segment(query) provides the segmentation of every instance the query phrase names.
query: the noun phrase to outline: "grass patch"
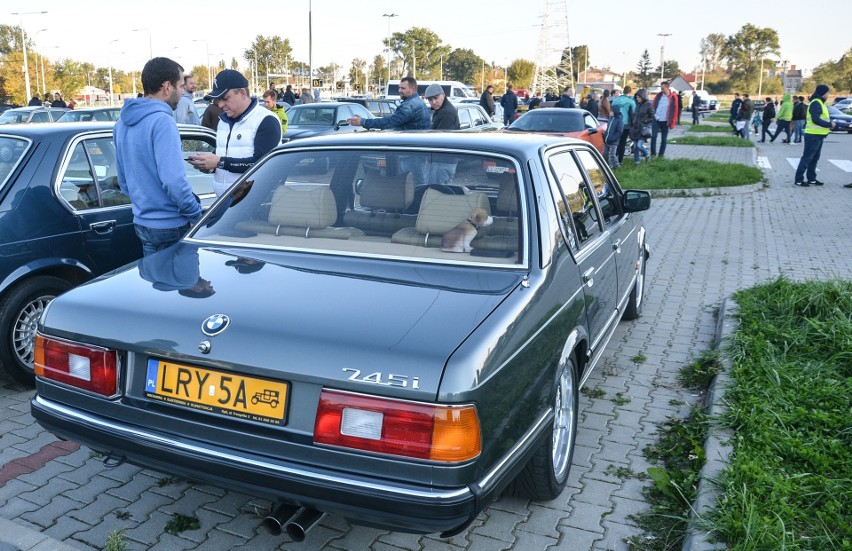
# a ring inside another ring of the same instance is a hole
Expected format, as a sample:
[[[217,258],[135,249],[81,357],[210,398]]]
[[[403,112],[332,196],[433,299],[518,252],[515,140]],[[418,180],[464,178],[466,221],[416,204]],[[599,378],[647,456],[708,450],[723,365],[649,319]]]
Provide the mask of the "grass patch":
[[[732,134],[732,128],[728,125],[722,126],[702,124],[697,125],[693,125],[688,128],[688,132],[694,132],[717,133],[723,133]]]
[[[647,357],[642,353],[640,352],[630,358],[632,362],[637,364],[641,364],[647,361]]]
[[[686,145],[711,146],[749,147],[756,147],[753,141],[730,135],[728,136],[681,136],[667,140],[669,144]]]
[[[584,386],[581,390],[581,394],[587,397],[592,398],[602,398],[606,395],[605,391],[599,388],[595,388],[593,389],[589,387]]]
[[[730,110],[723,110],[721,111],[717,111],[709,115],[702,119],[703,121],[718,122],[728,122],[730,118]]]
[[[667,189],[688,189],[714,187],[727,187],[753,184],[763,180],[763,173],[756,167],[733,163],[721,163],[714,161],[699,159],[658,159],[638,165],[626,163],[616,172],[622,188],[652,190]]]
[[[708,432],[708,417],[698,404],[686,419],[670,419],[658,427],[659,439],[652,445],[647,446],[644,451],[645,457],[661,466],[648,468],[647,473],[654,485],[644,491],[651,504],[651,509],[632,517],[646,534],[631,537],[627,540],[631,550],[648,551],[679,551],[682,547],[688,525],[690,509],[696,495],[700,469],[706,461],[703,446]]]
[[[620,392],[618,392],[613,400],[614,403],[619,406],[624,405],[625,405],[631,402],[630,398],[624,396],[624,393]]]
[[[712,517],[712,527],[730,549],[834,550],[852,548],[852,359],[852,281],[794,283],[782,278],[771,283],[736,293],[740,322],[730,345],[733,385],[725,394],[730,409],[722,422],[735,430],[733,460],[723,475],[724,493]]]
[[[183,531],[200,529],[200,522],[198,518],[193,516],[186,516],[175,513],[172,518],[167,523],[165,527],[166,532],[175,535]]]
[[[685,387],[690,389],[707,390],[711,384],[712,380],[721,370],[722,365],[720,359],[720,353],[716,350],[703,352],[693,363],[681,369],[679,375],[679,382]]]

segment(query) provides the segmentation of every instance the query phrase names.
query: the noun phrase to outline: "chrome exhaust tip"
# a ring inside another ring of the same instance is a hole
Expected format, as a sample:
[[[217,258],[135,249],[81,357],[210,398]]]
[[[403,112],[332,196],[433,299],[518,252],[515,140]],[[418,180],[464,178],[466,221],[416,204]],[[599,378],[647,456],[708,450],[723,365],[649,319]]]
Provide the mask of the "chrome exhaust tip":
[[[324,515],[324,513],[310,508],[303,508],[291,518],[286,525],[286,531],[288,535],[293,541],[300,542],[304,541],[307,533]]]
[[[279,503],[270,514],[263,519],[261,524],[271,535],[281,535],[289,519],[295,515],[300,510],[299,506],[283,503]]]

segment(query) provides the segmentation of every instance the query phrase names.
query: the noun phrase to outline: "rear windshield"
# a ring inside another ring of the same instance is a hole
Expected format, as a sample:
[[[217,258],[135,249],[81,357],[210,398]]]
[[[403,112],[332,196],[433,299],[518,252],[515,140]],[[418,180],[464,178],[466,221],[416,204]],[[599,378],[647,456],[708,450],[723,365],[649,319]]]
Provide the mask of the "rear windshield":
[[[352,150],[283,151],[267,158],[246,180],[233,187],[228,195],[193,232],[191,238],[229,244],[298,250],[321,253],[439,262],[487,263],[508,266],[523,264],[525,252],[524,218],[515,163],[495,156],[438,151]]]

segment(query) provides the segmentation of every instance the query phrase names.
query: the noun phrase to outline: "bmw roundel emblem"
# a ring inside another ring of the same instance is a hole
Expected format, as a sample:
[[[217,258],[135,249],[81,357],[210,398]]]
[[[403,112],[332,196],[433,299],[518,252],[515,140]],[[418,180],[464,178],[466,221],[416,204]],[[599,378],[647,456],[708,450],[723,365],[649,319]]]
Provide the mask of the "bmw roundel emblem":
[[[226,315],[222,314],[214,314],[205,319],[201,327],[203,333],[208,336],[214,336],[224,331],[228,326],[230,322],[230,318]]]

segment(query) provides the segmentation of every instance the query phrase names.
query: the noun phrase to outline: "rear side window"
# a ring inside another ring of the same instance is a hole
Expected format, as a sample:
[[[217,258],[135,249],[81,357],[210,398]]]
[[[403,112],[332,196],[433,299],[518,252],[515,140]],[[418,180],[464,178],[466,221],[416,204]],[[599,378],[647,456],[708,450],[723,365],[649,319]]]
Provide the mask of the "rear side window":
[[[0,190],[4,186],[9,176],[20,161],[27,149],[29,142],[20,138],[8,137],[0,137]]]
[[[129,197],[121,191],[117,178],[115,148],[111,138],[94,138],[76,143],[61,179],[59,193],[74,209],[85,210],[96,208],[130,204]]]

